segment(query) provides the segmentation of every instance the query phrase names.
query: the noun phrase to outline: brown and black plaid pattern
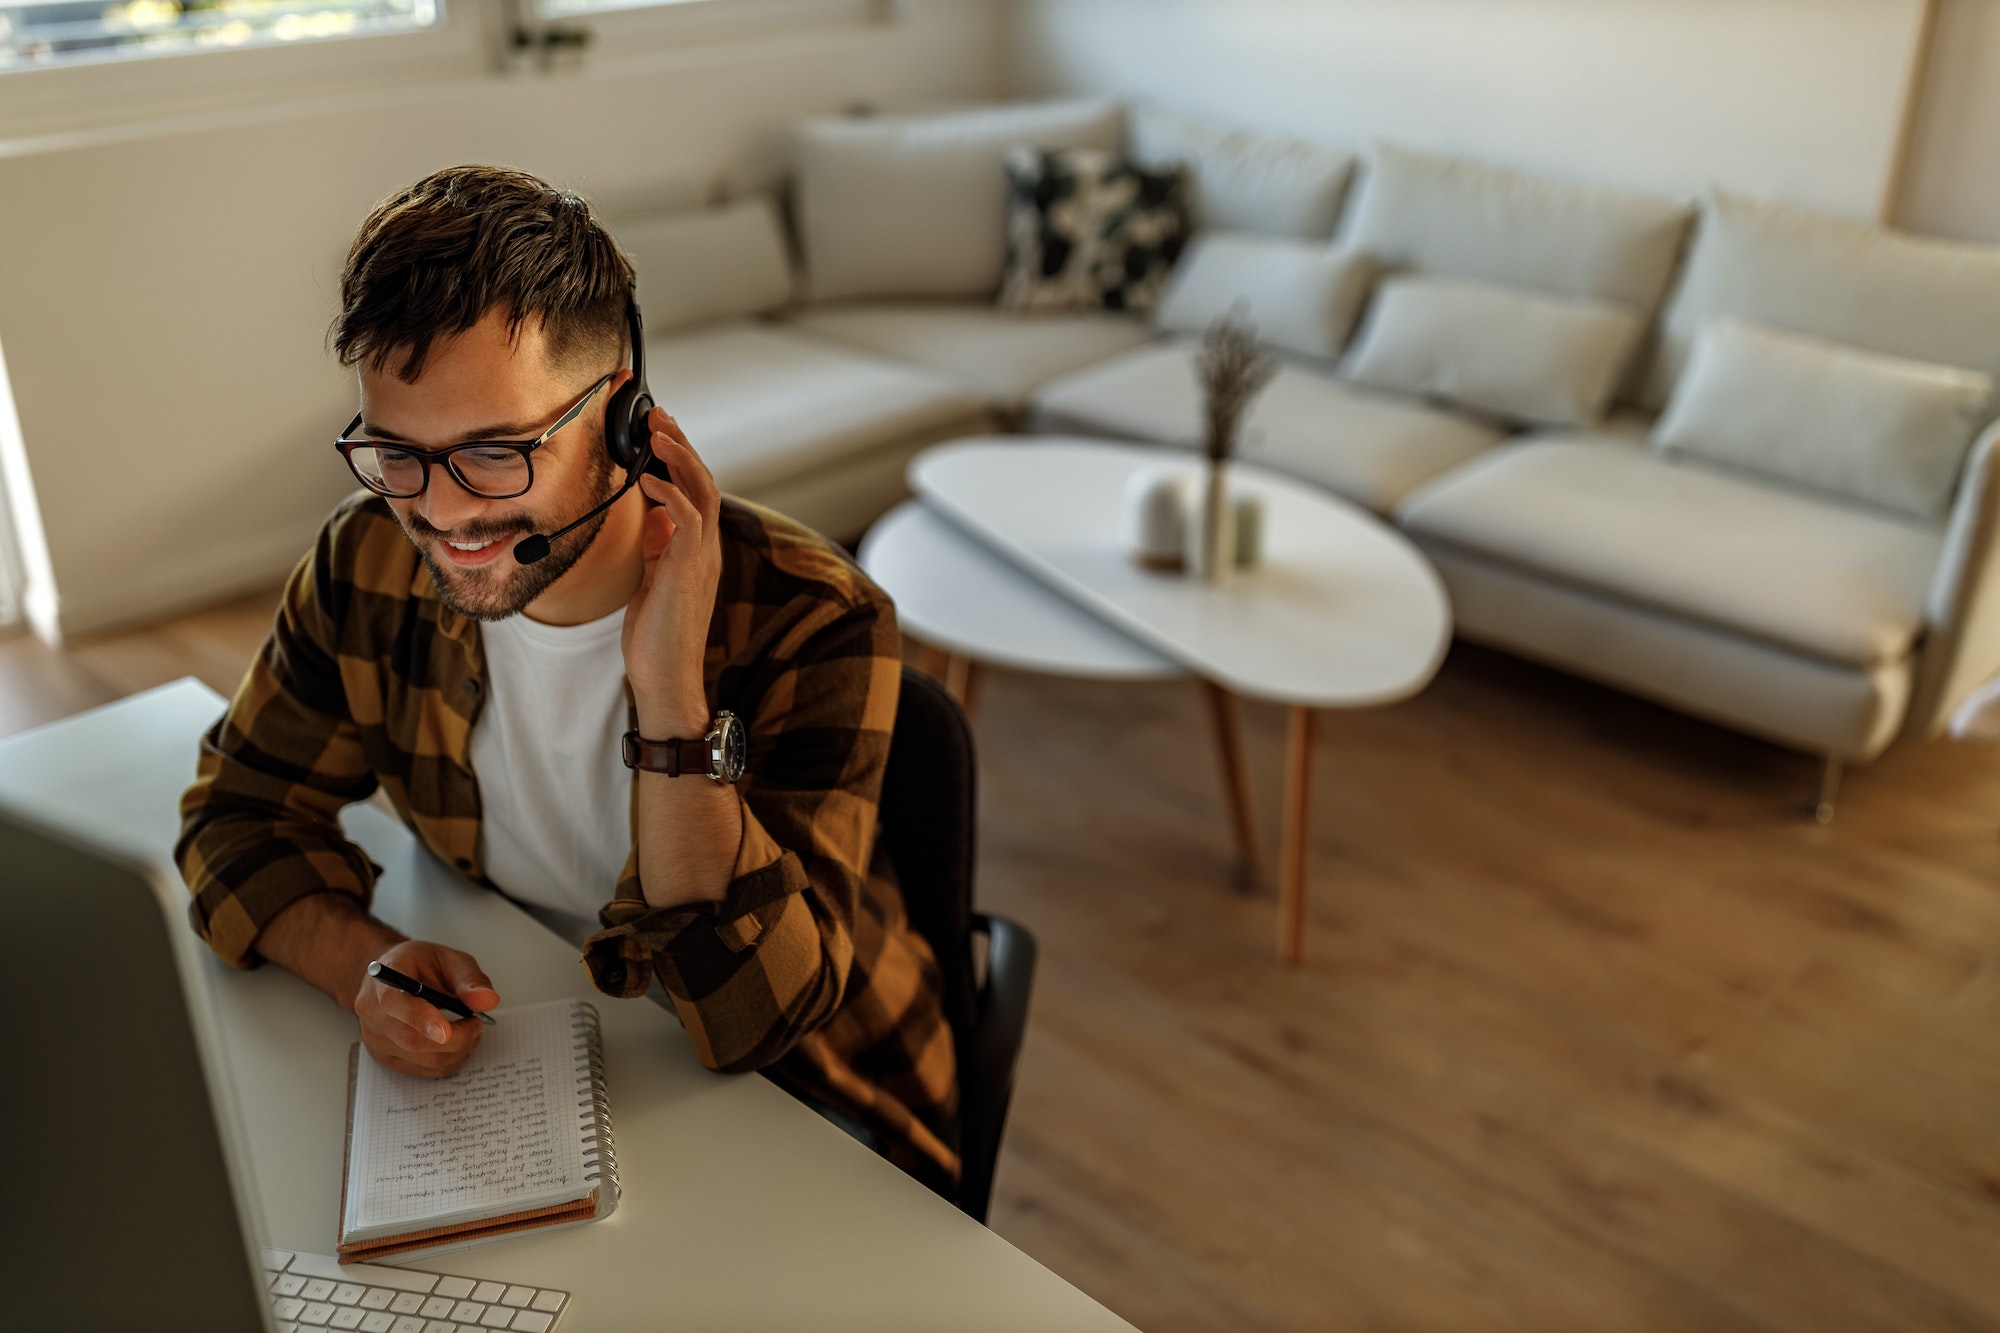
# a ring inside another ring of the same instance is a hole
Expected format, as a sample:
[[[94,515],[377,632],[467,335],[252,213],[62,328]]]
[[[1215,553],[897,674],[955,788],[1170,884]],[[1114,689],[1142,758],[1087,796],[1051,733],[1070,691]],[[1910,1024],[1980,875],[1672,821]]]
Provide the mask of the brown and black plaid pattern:
[[[909,925],[886,859],[876,854],[877,801],[897,705],[901,651],[892,605],[842,554],[809,531],[765,509],[726,499],[721,510],[723,570],[705,655],[708,705],[737,712],[749,730],[743,843],[723,902],[655,911],[644,902],[633,853],[583,957],[599,990],[625,997],[644,995],[657,974],[706,1065],[724,1071],[762,1070],[785,1087],[839,1109],[877,1132],[898,1164],[935,1183],[955,1178],[956,1068],[933,953]],[[417,553],[383,500],[360,492],[337,509],[289,581],[271,634],[226,714],[204,739],[196,781],[183,798],[178,860],[192,893],[193,924],[223,960],[252,967],[260,929],[299,897],[332,889],[368,899],[378,868],[340,834],[338,810],[381,788],[431,851],[476,879],[481,796],[469,763],[470,735],[487,691],[478,624],[444,606]]]

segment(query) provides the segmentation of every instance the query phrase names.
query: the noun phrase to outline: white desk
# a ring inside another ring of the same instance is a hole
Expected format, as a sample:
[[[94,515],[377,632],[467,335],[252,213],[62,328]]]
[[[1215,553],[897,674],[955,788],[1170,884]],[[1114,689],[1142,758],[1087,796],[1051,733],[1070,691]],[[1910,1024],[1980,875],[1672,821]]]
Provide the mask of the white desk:
[[[400,929],[474,952],[509,1005],[582,995],[600,1007],[624,1197],[608,1221],[553,1234],[515,1238],[418,1263],[420,1268],[567,1287],[576,1299],[563,1327],[585,1333],[640,1329],[1127,1329],[1129,1325],[875,1156],[761,1078],[720,1076],[701,1069],[672,1014],[647,1000],[621,1002],[595,993],[573,949],[514,907],[435,862],[400,824],[366,805],[348,810],[347,831],[384,869],[375,910]],[[209,957],[208,970],[271,1246],[333,1253],[352,1018],[304,983],[275,967],[237,973]],[[224,709],[222,698],[190,679],[0,743],[0,801],[147,861],[170,864],[179,793],[192,778],[198,736]]]

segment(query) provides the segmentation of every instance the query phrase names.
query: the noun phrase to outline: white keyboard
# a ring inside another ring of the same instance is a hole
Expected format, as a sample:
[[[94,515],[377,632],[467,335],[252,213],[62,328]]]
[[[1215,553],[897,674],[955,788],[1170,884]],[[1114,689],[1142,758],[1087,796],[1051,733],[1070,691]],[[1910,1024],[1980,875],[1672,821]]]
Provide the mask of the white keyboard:
[[[568,1304],[569,1293],[560,1290],[442,1275],[403,1268],[364,1264],[342,1265],[329,1256],[268,1249],[262,1252],[279,1333],[300,1333],[317,1329],[361,1330],[365,1333],[483,1333],[487,1330],[516,1330],[525,1333],[550,1333]]]

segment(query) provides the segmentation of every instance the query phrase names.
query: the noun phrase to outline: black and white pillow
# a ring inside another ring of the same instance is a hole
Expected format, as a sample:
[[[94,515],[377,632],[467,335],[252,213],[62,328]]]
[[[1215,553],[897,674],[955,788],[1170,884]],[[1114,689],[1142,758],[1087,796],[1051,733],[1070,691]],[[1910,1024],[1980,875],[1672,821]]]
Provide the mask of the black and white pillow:
[[[1006,162],[1009,178],[1008,255],[998,302],[1003,307],[1039,309],[1109,308],[1141,312],[1151,308],[1189,234],[1186,175],[1179,165],[1151,171],[1110,150],[1082,148],[1047,150],[1022,145],[1009,151]]]

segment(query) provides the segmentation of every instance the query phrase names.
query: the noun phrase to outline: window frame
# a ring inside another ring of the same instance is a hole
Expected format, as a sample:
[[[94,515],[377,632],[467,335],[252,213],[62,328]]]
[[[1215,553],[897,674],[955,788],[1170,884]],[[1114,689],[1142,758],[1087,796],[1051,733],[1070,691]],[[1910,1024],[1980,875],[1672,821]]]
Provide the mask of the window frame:
[[[898,18],[908,0],[699,0],[540,18],[531,0],[439,0],[443,19],[431,28],[91,61],[0,71],[0,152],[101,133],[121,133],[211,117],[266,113],[326,99],[500,77],[564,77],[684,49],[832,26],[872,25]],[[589,32],[583,54],[544,60],[513,49],[517,30],[544,37],[551,29]]]

